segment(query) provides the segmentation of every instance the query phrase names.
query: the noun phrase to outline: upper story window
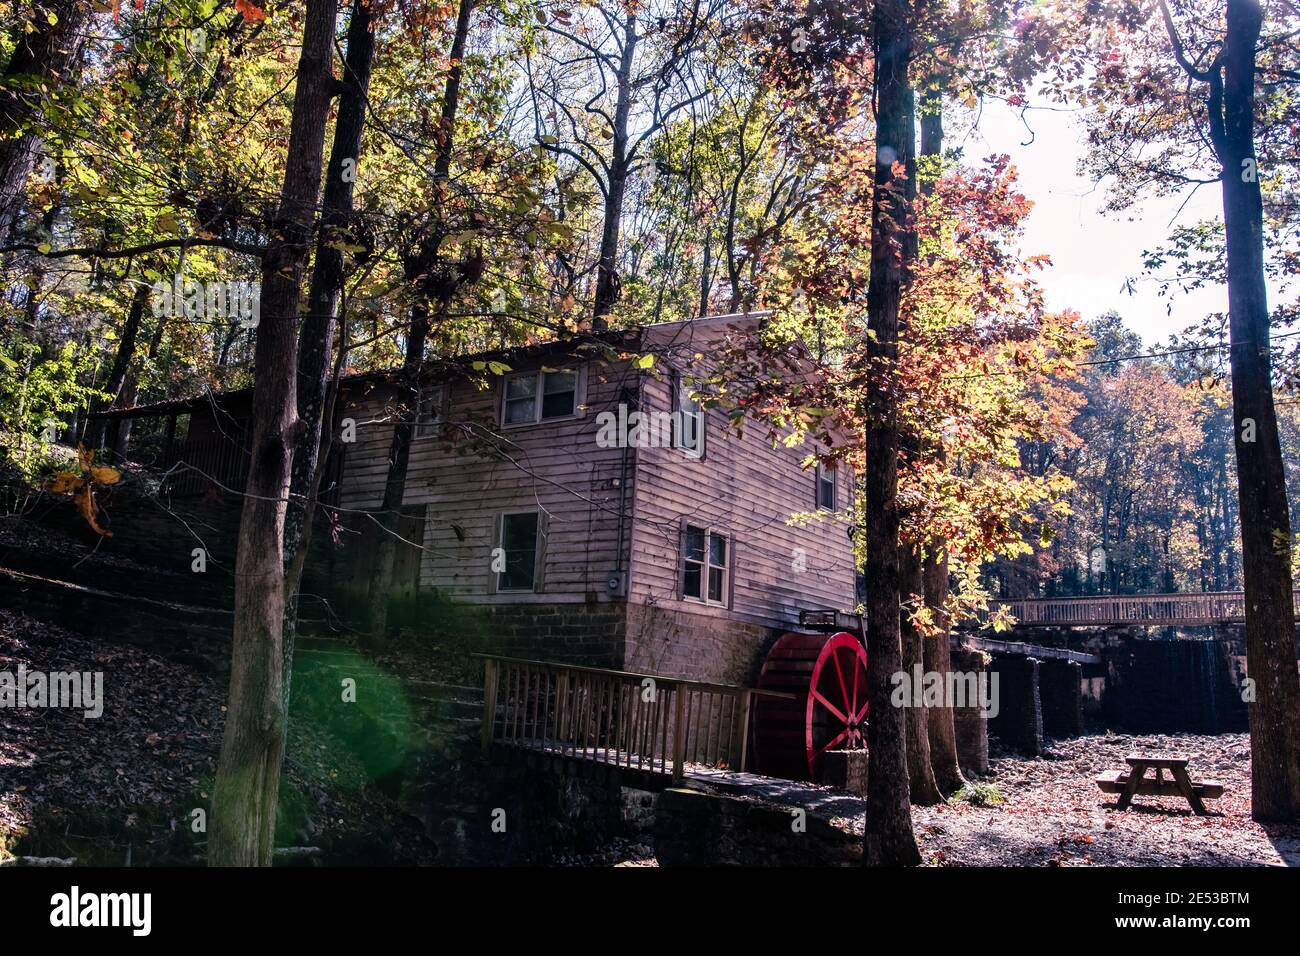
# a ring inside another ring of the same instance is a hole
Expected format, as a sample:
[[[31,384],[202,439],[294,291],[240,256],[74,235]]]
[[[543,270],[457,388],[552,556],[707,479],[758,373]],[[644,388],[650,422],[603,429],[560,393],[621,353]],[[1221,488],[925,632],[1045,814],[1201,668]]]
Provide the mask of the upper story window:
[[[422,438],[436,435],[438,431],[438,426],[442,423],[445,392],[445,387],[440,385],[428,388],[421,394],[416,418],[415,437]]]
[[[823,465],[819,463],[816,467],[816,504],[818,508],[833,510],[837,507],[837,475],[835,467]]]
[[[729,602],[729,580],[730,542],[727,535],[714,529],[686,524],[683,534],[682,569],[682,593],[685,598],[709,604],[726,606]]]
[[[531,372],[507,376],[504,383],[503,425],[532,424],[551,419],[574,417],[577,411],[578,372],[573,369]]]
[[[700,402],[692,397],[691,389],[676,373],[672,379],[673,397],[673,447],[684,450],[689,457],[703,458],[705,450],[705,412]]]

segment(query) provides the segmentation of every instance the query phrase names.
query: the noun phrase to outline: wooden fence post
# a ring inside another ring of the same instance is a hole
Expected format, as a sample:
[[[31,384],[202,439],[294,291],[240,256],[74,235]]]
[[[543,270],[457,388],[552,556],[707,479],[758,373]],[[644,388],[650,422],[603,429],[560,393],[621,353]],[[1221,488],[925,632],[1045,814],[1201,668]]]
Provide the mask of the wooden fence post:
[[[674,784],[680,783],[684,777],[685,747],[686,747],[685,732],[686,703],[687,695],[683,686],[679,684],[674,686],[674,702],[675,706],[673,750],[673,764],[672,779]]]
[[[481,741],[482,751],[485,756],[490,752],[493,736],[496,699],[497,671],[497,662],[489,658],[484,660],[484,705],[481,732]]]
[[[736,764],[732,769],[736,772],[744,772],[747,759],[748,728],[750,716],[751,700],[751,692],[748,688],[739,690],[737,724],[733,731],[734,735],[734,747],[728,755],[739,754]]]

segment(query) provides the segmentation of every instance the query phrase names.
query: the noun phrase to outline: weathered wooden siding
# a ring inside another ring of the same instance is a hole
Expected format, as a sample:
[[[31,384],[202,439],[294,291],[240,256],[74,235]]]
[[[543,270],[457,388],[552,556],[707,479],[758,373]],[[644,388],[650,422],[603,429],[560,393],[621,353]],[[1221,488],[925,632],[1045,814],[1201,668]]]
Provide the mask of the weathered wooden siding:
[[[787,522],[792,514],[815,511],[815,470],[800,467],[810,448],[772,448],[766,428],[750,422],[738,439],[722,412],[707,411],[705,458],[699,461],[674,448],[638,448],[630,601],[641,604],[783,628],[798,624],[798,611],[807,608],[851,609],[855,602],[855,574],[847,526],[842,520],[828,519],[793,528]],[[680,529],[684,518],[734,535],[732,602],[729,609],[679,597]],[[708,362],[709,341],[688,329],[683,339],[680,327],[670,333],[680,338],[669,359],[685,377],[701,374]],[[671,383],[648,375],[643,380],[642,401],[648,411],[672,411]],[[847,507],[851,493],[847,472],[842,471],[836,488],[838,508]],[[807,570],[797,571],[798,548],[802,550]]]
[[[412,450],[404,504],[426,506],[421,585],[442,589],[449,597],[471,603],[516,604],[623,600],[607,585],[612,574],[627,563],[618,559],[620,497],[630,511],[633,460],[620,448],[599,449],[596,442],[596,413],[618,405],[621,387],[635,388],[637,378],[624,364],[604,365],[587,361],[584,386],[579,386],[580,415],[572,419],[502,429],[500,425],[501,378],[494,378],[487,390],[465,381],[453,382],[443,405],[448,425],[441,435],[415,438]],[[346,447],[339,504],[345,509],[374,509],[382,502],[392,431],[386,407],[391,401],[392,389],[379,386],[368,396],[350,401],[338,417],[353,417],[358,424],[356,442]],[[494,593],[491,560],[499,514],[505,511],[541,508],[548,516],[542,588],[539,592]],[[554,358],[530,367],[566,367],[571,363]],[[624,554],[630,535],[630,519],[624,522]],[[501,436],[476,442],[466,436]]]

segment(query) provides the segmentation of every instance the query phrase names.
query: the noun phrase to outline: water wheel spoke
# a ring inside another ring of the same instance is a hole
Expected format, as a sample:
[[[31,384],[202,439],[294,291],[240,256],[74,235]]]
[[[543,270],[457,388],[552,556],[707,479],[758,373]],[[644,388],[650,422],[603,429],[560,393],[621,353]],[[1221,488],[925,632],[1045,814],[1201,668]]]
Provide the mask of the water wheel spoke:
[[[849,696],[839,658],[838,649],[832,651],[831,657],[835,664],[837,676],[842,696],[841,700],[848,706]]]
[[[847,726],[850,722],[849,717],[833,704],[818,691],[814,688],[813,693],[814,699],[818,701],[840,721]]]
[[[862,668],[859,666],[854,668],[853,689],[852,700],[850,706],[850,711],[856,713],[857,709],[857,705],[859,684],[859,678]]]
[[[816,757],[819,758],[829,750],[832,749],[839,743],[850,735],[850,731],[846,728],[829,742],[817,750]]]

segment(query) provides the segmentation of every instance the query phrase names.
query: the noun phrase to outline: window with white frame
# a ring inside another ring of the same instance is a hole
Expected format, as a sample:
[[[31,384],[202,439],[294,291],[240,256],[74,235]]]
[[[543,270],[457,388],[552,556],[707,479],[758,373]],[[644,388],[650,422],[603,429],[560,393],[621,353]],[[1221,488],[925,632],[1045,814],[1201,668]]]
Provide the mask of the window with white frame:
[[[836,470],[833,465],[828,466],[819,463],[816,467],[815,479],[816,483],[816,506],[820,509],[836,510],[837,505],[837,491]]]
[[[730,542],[726,534],[714,529],[687,524],[683,531],[682,570],[682,590],[684,598],[712,605],[727,605],[729,601]]]
[[[573,417],[577,411],[578,372],[574,369],[560,370],[544,370],[507,376],[505,380],[502,416],[503,425],[535,424],[546,420]]]
[[[672,387],[674,391],[673,398],[673,447],[684,450],[689,457],[703,458],[705,449],[705,412],[700,402],[692,397],[692,390],[679,375],[673,375]]]
[[[444,386],[439,385],[426,388],[421,394],[416,418],[415,437],[420,438],[435,436],[438,432],[438,426],[442,423],[443,404],[445,393]]]
[[[501,551],[497,574],[497,591],[503,592],[536,590],[537,575],[540,545],[540,520],[538,511],[524,512],[507,512],[501,516],[498,546]]]

